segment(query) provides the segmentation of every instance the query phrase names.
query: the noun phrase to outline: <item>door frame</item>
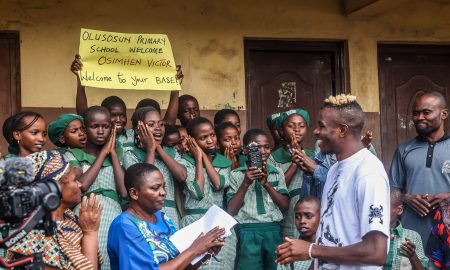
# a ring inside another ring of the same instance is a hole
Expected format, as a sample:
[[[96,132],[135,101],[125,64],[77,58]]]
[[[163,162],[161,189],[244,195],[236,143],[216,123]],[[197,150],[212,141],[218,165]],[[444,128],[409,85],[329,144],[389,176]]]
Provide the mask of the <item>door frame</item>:
[[[387,152],[385,150],[395,146],[395,150],[401,142],[395,143],[395,145],[389,140],[388,135],[390,132],[389,128],[384,123],[388,123],[388,115],[394,111],[395,111],[395,102],[387,95],[387,91],[385,81],[391,79],[387,73],[386,75],[383,67],[385,63],[383,57],[384,54],[390,54],[419,55],[423,54],[432,55],[436,55],[443,54],[450,55],[450,45],[448,44],[437,45],[415,44],[401,44],[379,43],[377,45],[377,56],[379,88],[380,110],[380,118],[381,150],[382,154],[381,159],[388,170],[390,168],[390,164],[386,164],[387,160],[392,157],[387,157]]]
[[[15,69],[14,80],[15,82],[11,84],[10,93],[12,99],[17,101],[10,104],[13,113],[16,113],[21,110],[21,81],[20,58],[20,36],[19,31],[0,31],[0,39],[11,39],[14,43],[15,55],[13,58],[15,62]]]
[[[349,92],[348,53],[347,41],[343,40],[321,41],[300,40],[286,39],[276,39],[258,38],[244,37],[244,57],[245,79],[246,115],[247,119],[246,124],[248,129],[250,123],[252,123],[251,111],[252,111],[250,91],[250,72],[249,68],[250,64],[250,55],[252,51],[292,51],[315,52],[328,52],[333,53],[332,63],[334,63],[334,76],[332,84],[333,87],[332,92],[334,95]]]
[[[20,58],[20,35],[18,31],[0,31],[0,39],[5,40],[12,40],[12,50],[10,50],[10,68],[11,72],[10,76],[10,85],[6,86],[5,93],[7,96],[9,94],[11,98],[9,114],[4,115],[6,118],[18,112],[22,109],[21,106],[21,81]],[[0,145],[2,149],[2,154],[6,154],[6,148],[7,144],[2,135],[0,139]]]

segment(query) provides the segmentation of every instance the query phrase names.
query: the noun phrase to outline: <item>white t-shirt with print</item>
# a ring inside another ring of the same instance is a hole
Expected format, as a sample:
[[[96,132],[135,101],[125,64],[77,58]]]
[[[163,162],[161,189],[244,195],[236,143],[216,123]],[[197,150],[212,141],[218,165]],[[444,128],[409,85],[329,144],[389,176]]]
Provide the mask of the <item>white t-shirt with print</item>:
[[[338,162],[330,168],[324,188],[321,203],[321,218],[317,232],[317,244],[326,246],[339,247],[351,245],[362,241],[362,237],[371,231],[380,231],[389,237],[390,209],[389,180],[381,161],[369,151],[364,148],[346,159]],[[317,259],[315,262],[316,269],[381,269],[381,267],[375,266],[365,266],[339,265],[325,262]],[[387,236],[385,245],[389,246],[389,239]]]

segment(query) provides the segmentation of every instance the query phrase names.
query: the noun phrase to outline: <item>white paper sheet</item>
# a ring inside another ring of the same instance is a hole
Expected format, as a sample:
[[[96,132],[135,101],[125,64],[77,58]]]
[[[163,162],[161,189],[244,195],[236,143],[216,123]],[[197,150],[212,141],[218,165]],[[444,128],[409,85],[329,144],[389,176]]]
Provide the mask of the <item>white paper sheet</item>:
[[[225,233],[224,237],[231,235],[231,228],[238,223],[236,220],[226,212],[216,205],[212,205],[207,212],[203,217],[189,225],[177,231],[170,239],[172,243],[176,246],[180,253],[189,248],[202,232],[205,234],[214,228],[218,226],[225,229]],[[190,264],[195,264],[203,258],[206,253],[194,259]]]

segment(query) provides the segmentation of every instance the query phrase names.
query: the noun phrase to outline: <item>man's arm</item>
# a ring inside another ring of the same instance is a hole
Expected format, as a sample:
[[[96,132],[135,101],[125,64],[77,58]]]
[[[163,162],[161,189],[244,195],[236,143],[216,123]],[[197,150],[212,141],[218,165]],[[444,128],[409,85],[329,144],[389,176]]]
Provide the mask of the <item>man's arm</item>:
[[[383,265],[385,262],[387,254],[387,244],[388,238],[384,233],[377,231],[371,231],[362,238],[362,241],[355,244],[343,247],[330,247],[313,244],[311,252],[312,257],[332,263],[340,264],[359,265]],[[308,250],[311,243],[301,240],[296,240],[287,238],[287,242],[279,246],[276,251],[278,255],[277,263],[286,264],[301,260],[308,260],[309,258]]]

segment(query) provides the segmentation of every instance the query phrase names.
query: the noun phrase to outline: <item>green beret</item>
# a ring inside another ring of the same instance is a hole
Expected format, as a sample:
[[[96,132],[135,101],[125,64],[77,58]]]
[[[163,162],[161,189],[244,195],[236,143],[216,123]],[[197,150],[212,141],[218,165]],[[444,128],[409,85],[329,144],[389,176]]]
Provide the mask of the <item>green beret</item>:
[[[288,117],[294,114],[297,114],[303,117],[306,123],[307,127],[311,126],[310,125],[310,118],[308,112],[302,109],[294,109],[281,113],[277,120],[277,124],[278,128],[282,128],[285,121],[286,121]]]
[[[49,137],[53,144],[59,147],[64,147],[64,145],[59,141],[59,137],[63,135],[65,130],[70,123],[75,120],[80,120],[84,125],[84,120],[81,116],[74,114],[61,114],[55,121],[51,122],[49,126],[48,127],[48,133]]]
[[[282,114],[280,113],[277,113],[273,114],[268,117],[266,121],[267,121],[267,126],[268,124],[269,129],[273,129],[274,125],[277,121],[278,117]]]

